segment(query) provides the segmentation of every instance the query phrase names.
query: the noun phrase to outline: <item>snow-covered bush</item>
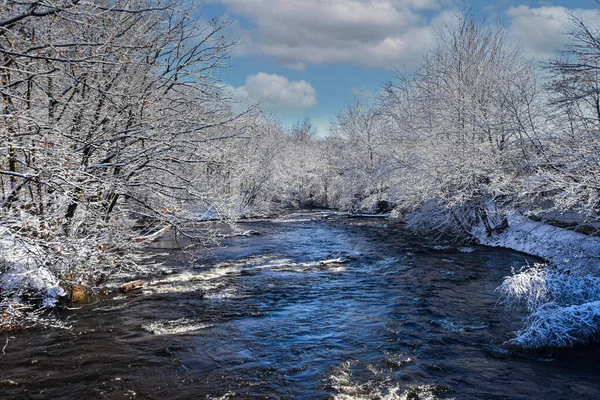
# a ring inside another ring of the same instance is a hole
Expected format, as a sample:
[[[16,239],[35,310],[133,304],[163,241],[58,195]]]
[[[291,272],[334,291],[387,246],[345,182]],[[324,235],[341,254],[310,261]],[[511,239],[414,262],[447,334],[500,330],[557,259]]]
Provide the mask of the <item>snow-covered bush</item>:
[[[535,264],[534,266],[506,278],[498,290],[501,294],[500,302],[510,310],[527,310],[530,314],[522,330],[516,332],[516,337],[507,343],[525,347],[568,346],[578,343],[583,343],[592,339],[600,330],[600,278],[588,275],[576,275],[551,268],[544,264]]]
[[[503,283],[498,289],[502,294],[501,303],[510,309],[525,309],[529,311],[536,311],[547,303],[552,303],[557,306],[562,307],[600,300],[600,278],[588,275],[581,276],[563,272],[551,268],[544,264],[534,264],[534,266],[506,278]]]
[[[516,337],[506,343],[528,348],[551,347],[564,347],[591,341],[600,331],[600,300],[566,307],[557,306],[553,303],[547,303],[541,307],[527,318],[526,325],[522,330],[516,332]]]

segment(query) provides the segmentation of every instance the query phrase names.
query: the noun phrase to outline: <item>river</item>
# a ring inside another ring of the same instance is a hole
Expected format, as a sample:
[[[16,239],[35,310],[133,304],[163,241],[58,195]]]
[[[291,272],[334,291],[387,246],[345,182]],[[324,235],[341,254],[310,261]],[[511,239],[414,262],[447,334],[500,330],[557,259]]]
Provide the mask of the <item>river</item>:
[[[164,261],[164,273],[151,277],[147,287],[122,295],[99,298],[77,309],[61,311],[61,317],[73,325],[71,330],[34,330],[12,336],[0,358],[0,398],[7,399],[348,399],[600,399],[600,347],[592,346],[556,351],[522,352],[501,345],[522,325],[521,316],[504,312],[495,289],[512,268],[535,260],[509,250],[457,245],[411,234],[400,225],[381,219],[353,218],[323,213],[299,213],[280,218],[243,222],[242,229],[258,231],[262,235],[227,238],[219,249],[201,254],[191,264],[166,237],[158,241],[152,250]],[[348,262],[321,265],[319,261],[341,257]]]

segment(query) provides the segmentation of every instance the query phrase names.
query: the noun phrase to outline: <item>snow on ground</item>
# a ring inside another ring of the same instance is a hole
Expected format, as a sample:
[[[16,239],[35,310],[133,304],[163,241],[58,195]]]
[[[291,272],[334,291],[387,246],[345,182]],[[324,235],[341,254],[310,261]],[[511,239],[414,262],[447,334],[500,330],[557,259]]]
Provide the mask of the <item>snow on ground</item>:
[[[587,342],[594,339],[600,332],[600,238],[590,236],[529,219],[520,214],[507,216],[509,227],[501,233],[488,237],[483,226],[476,227],[472,233],[475,239],[481,244],[494,247],[504,247],[540,257],[546,260],[548,264],[536,264],[532,266],[523,266],[521,270],[506,278],[498,290],[501,294],[501,302],[509,309],[519,309],[526,310],[530,313],[522,330],[515,332],[516,336],[506,343],[528,348],[552,346],[562,347]]]
[[[551,264],[564,270],[568,269],[583,272],[596,273],[600,271],[600,238],[587,235],[532,220],[520,214],[507,215],[509,226],[504,232],[488,237],[483,226],[476,227],[472,233],[476,240],[481,244],[493,247],[504,247],[543,258]]]

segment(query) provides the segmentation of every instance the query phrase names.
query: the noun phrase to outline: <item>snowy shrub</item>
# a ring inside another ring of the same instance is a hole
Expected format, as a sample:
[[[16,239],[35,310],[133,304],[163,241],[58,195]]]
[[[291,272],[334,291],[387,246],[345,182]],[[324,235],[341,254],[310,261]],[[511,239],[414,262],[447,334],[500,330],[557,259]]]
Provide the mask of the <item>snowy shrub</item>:
[[[509,309],[525,309],[533,313],[545,304],[551,302],[561,307],[593,301],[600,300],[600,278],[588,275],[578,276],[556,270],[552,270],[545,264],[536,264],[531,268],[506,278],[503,283],[498,289],[502,294],[501,302]]]
[[[567,346],[588,341],[600,330],[600,278],[588,275],[574,275],[558,270],[553,270],[544,264],[535,264],[533,267],[507,277],[498,289],[501,293],[501,304],[510,309],[524,309],[532,314],[527,318],[524,328],[516,334],[516,338],[512,339],[508,343],[524,347]]]
[[[516,337],[506,343],[529,348],[535,348],[551,346],[556,347],[571,346],[575,344],[588,342],[596,334],[600,331],[600,301],[596,301],[565,307],[560,307],[553,303],[548,303],[539,308],[539,310],[528,317],[524,328],[516,333]]]

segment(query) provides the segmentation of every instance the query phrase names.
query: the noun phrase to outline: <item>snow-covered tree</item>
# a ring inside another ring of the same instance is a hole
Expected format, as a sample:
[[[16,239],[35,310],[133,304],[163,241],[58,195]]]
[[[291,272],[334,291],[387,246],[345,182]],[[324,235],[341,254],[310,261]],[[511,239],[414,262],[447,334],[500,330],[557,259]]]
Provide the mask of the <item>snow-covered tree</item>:
[[[387,192],[391,157],[389,151],[388,119],[373,99],[367,100],[357,98],[342,111],[337,114],[330,126],[331,140],[336,149],[332,172],[335,177],[340,206],[350,209],[376,209],[389,200]]]
[[[529,153],[531,145],[524,137],[533,134],[527,121],[523,120],[526,115],[527,99],[532,96],[532,72],[530,67],[522,61],[517,50],[507,42],[505,30],[501,25],[479,24],[471,17],[460,17],[457,26],[440,33],[433,48],[427,52],[421,65],[411,77],[401,75],[387,85],[383,101],[390,120],[395,122],[398,141],[397,157],[403,162],[407,185],[405,191],[418,193],[402,196],[408,200],[429,202],[428,214],[437,208],[440,218],[432,219],[430,215],[415,219],[415,227],[424,222],[423,227],[450,230],[453,234],[468,235],[474,225],[482,220],[491,235],[493,227],[488,221],[490,209],[485,205],[497,196],[495,185],[498,181],[505,183],[505,177],[521,161],[523,152]],[[432,226],[428,226],[427,220],[437,222]],[[405,204],[407,209],[419,204]]]
[[[597,219],[600,208],[599,153],[598,139],[600,135],[600,26],[589,25],[573,16],[571,30],[567,33],[572,41],[559,53],[559,58],[547,64],[546,68],[550,75],[548,87],[551,110],[553,110],[553,134],[549,141],[549,162],[539,165],[537,172],[537,180],[544,191],[552,195],[553,206],[560,212],[575,210],[589,220]]]
[[[218,21],[204,22],[196,8],[185,8],[187,3],[144,0],[105,0],[96,2],[70,1],[4,1],[0,10],[0,153],[3,160],[0,170],[1,210],[2,215],[1,238],[3,245],[13,248],[11,257],[4,256],[1,268],[3,298],[27,292],[51,306],[58,294],[87,290],[115,268],[135,266],[134,248],[168,229],[188,236],[187,223],[198,218],[198,211],[217,216],[228,199],[206,182],[207,166],[213,163],[216,146],[242,133],[222,130],[238,118],[221,98],[217,73],[226,64],[231,44],[222,33],[226,25]]]

